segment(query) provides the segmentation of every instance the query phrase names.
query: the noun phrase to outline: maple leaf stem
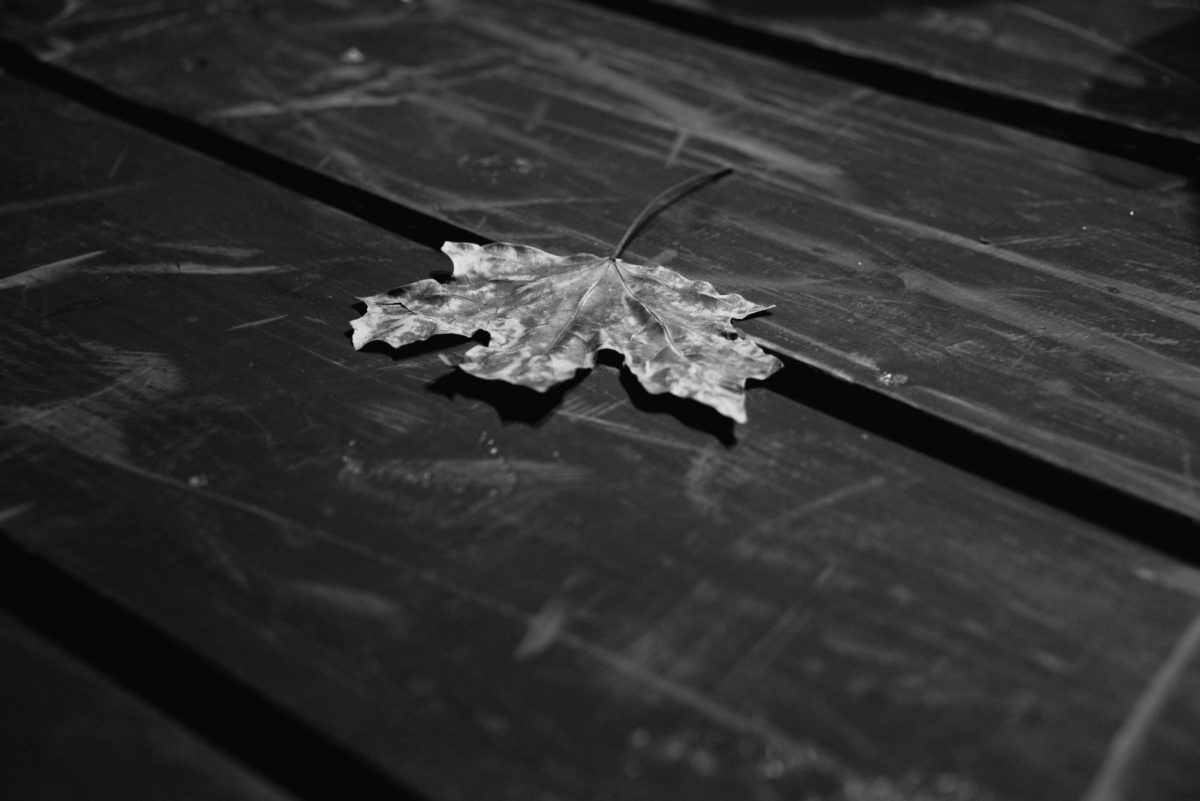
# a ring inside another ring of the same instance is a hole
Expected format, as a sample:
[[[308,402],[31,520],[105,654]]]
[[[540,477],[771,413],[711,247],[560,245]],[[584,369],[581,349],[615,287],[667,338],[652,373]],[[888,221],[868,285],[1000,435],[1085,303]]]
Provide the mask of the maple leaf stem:
[[[714,171],[691,177],[666,189],[649,202],[629,226],[621,239],[610,255],[609,259],[617,259],[640,229],[653,217],[667,207],[689,193],[732,172],[734,168],[726,166]]]

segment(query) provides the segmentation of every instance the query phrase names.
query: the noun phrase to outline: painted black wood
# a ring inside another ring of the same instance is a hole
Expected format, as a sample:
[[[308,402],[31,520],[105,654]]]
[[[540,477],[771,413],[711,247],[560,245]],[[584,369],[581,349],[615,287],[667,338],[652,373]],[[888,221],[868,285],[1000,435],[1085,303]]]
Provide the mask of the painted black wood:
[[[1195,47],[1200,29],[1200,8],[1191,3],[1148,0],[1044,0],[1034,3],[989,2],[978,0],[943,0],[931,3],[909,3],[886,0],[850,2],[759,0],[660,0],[659,16],[677,24],[697,26],[707,17],[720,24],[703,28],[717,38],[731,38],[729,24],[799,45],[810,60],[822,62],[821,51],[847,58],[824,61],[826,65],[853,71],[855,62],[876,63],[905,77],[926,76],[947,84],[970,88],[1000,98],[1019,99],[1100,122],[1113,123],[1200,144],[1200,48]],[[601,0],[602,5],[654,16],[654,4]],[[683,18],[661,13],[664,7],[680,9],[694,16]]]
[[[50,62],[127,97],[201,122],[305,168],[487,237],[571,251],[611,244],[646,198],[688,173],[729,162],[739,173],[662,217],[634,243],[634,253],[779,305],[770,316],[746,323],[747,330],[786,354],[1060,467],[1194,519],[1200,514],[1200,487],[1193,464],[1200,439],[1200,348],[1196,334],[1200,300],[1193,274],[1198,245],[1193,177],[1118,159],[710,45],[589,7],[529,0],[518,4],[362,4],[336,11],[313,4],[272,3],[242,11],[187,5],[130,6],[127,14],[78,14],[40,26],[10,19],[10,31]]]
[[[1195,570],[1082,521],[760,388],[750,395],[750,425],[723,431],[694,408],[642,396],[609,365],[548,398],[462,380],[438,359],[439,348],[353,352],[346,335],[355,297],[446,269],[441,254],[8,79],[3,80],[3,136],[23,146],[2,150],[5,272],[0,284],[0,479],[5,547],[41,560],[149,625],[148,647],[169,638],[358,760],[355,768],[434,798],[831,798],[951,799],[1079,797],[1106,759],[1107,749],[1200,606]],[[1193,790],[1200,673],[1193,664],[1174,681],[1174,702],[1129,778],[1142,798],[1187,798]],[[102,626],[113,614],[86,605],[77,626]]]

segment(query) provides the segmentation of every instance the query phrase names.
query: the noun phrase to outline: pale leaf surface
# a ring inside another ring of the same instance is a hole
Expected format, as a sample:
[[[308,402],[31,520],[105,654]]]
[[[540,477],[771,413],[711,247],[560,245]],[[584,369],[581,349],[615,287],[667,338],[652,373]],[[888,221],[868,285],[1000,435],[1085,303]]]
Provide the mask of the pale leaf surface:
[[[501,380],[542,391],[573,377],[578,369],[593,368],[598,351],[608,349],[624,354],[626,365],[647,391],[694,399],[737,421],[746,422],[744,389],[746,378],[765,378],[780,367],[780,361],[737,333],[730,322],[770,308],[734,294],[721,294],[708,282],[690,280],[665,267],[635,265],[616,258],[582,254],[561,257],[529,246],[497,243],[487,245],[447,242],[442,249],[453,261],[453,279],[444,284],[430,278],[366,299],[367,313],[352,322],[354,347],[359,348],[376,339],[398,348],[442,333],[470,336],[481,330],[490,334],[490,343],[469,349],[458,366],[469,374],[486,379]]]

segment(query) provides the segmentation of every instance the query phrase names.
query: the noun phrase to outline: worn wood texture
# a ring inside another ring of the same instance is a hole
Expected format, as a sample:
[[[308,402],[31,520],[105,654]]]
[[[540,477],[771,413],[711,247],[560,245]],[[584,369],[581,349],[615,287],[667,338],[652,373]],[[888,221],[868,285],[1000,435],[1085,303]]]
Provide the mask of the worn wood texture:
[[[183,801],[285,801],[287,796],[173,722],[9,616],[0,613],[0,749],[4,755],[0,773],[0,795],[7,801],[148,801],[164,799]]]
[[[493,237],[569,252],[612,244],[644,200],[687,173],[728,162],[738,173],[664,215],[633,244],[635,253],[778,307],[745,329],[784,352],[1083,474],[1193,517],[1200,517],[1200,486],[1193,463],[1200,438],[1200,292],[1193,270],[1200,252],[1194,184],[1186,179],[686,39],[609,13],[542,0],[494,4],[463,2],[404,5],[358,2],[333,10],[317,4],[271,2],[240,10],[175,2],[79,13],[40,25],[9,14],[8,29],[53,62],[126,95],[200,120],[286,158]]]
[[[434,798],[979,800],[1078,797],[1104,760],[1107,747],[1200,605],[1200,580],[1193,569],[761,389],[750,395],[751,422],[723,444],[689,406],[644,397],[608,367],[549,399],[456,378],[431,350],[353,352],[346,337],[353,296],[445,270],[441,255],[5,79],[0,110],[5,137],[24,146],[2,149],[5,274],[0,282],[0,478],[5,536],[118,601],[394,778]],[[1200,666],[1192,665],[1176,684],[1171,716],[1155,727],[1131,779],[1139,798],[1194,798]]]
[[[1200,6],[1193,2],[1163,2],[1159,0],[1055,0],[1027,3],[945,0],[929,3],[910,3],[887,0],[840,2],[833,0],[659,0],[663,3],[829,50],[908,69],[952,82],[1194,142],[1200,142]]]

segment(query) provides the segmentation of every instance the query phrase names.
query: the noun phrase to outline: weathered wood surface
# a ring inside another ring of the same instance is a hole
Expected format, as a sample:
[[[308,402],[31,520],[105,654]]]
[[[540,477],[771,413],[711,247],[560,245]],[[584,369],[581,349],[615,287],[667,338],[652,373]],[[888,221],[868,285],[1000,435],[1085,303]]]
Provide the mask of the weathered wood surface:
[[[173,722],[9,616],[0,613],[0,754],[0,795],[7,801],[160,801],[167,798],[182,801],[284,801],[287,796]]]
[[[865,2],[762,0],[659,0],[666,4],[832,51],[920,72],[940,79],[1174,137],[1200,143],[1200,5],[1186,0],[1053,0],[1027,3],[963,0],[923,3],[871,0]]]
[[[346,337],[353,297],[445,269],[441,255],[5,79],[0,117],[13,148],[2,148],[4,277],[0,297],[0,479],[5,537],[113,598],[393,778],[434,798],[661,798],[1030,799],[1078,797],[1104,761],[1107,747],[1200,605],[1195,570],[759,388],[733,448],[688,423],[689,409],[637,396],[604,367],[536,409],[527,395],[450,378],[435,352],[353,352]],[[1193,750],[1200,724],[1200,668],[1191,665],[1130,778],[1139,798],[1186,799],[1197,787]]]
[[[1168,508],[1200,518],[1200,485],[1194,465],[1200,438],[1200,291],[1195,276],[1199,222],[1190,180],[700,43],[601,11],[540,0],[500,4],[463,2],[404,5],[267,3],[242,11],[177,2],[88,9],[39,25],[8,15],[8,29],[53,62],[123,94],[198,119],[272,152],[491,237],[568,252],[610,245],[646,198],[689,172],[727,162],[739,172],[663,216],[634,243],[633,251],[778,307],[745,329],[803,360]]]

